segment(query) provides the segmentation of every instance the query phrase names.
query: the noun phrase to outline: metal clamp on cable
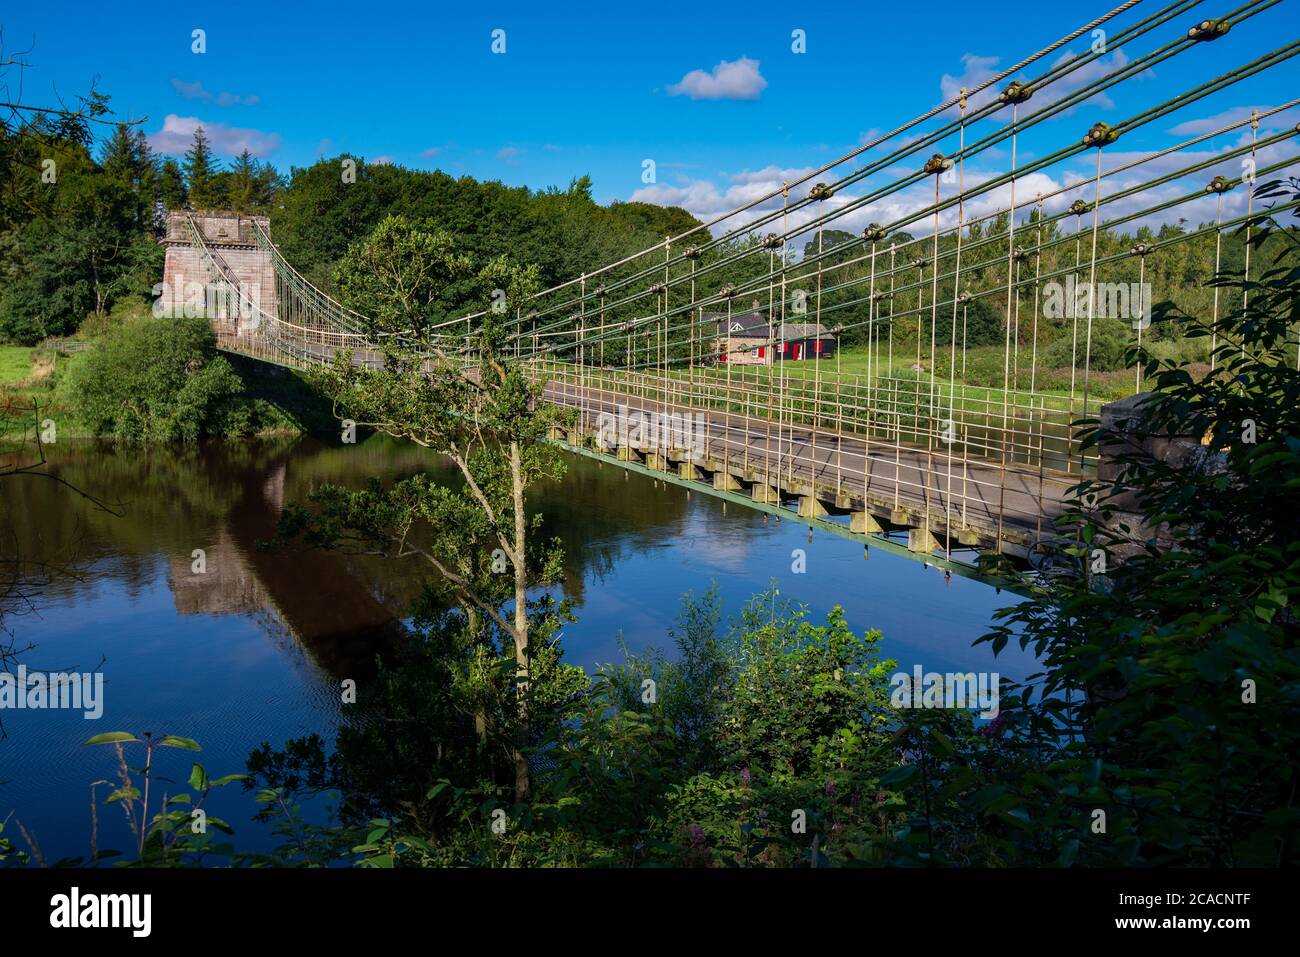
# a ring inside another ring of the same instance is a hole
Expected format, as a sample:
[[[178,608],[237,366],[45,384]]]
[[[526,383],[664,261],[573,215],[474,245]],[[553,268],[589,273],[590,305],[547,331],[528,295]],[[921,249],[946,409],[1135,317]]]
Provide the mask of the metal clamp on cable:
[[[1075,200],[1069,208],[1068,212],[1076,216],[1081,216],[1090,210],[1090,206],[1082,200]]]
[[[1120,133],[1103,122],[1097,122],[1088,132],[1082,141],[1083,145],[1100,147],[1113,143],[1118,140]]]
[[[942,154],[936,153],[926,162],[922,169],[922,173],[938,175],[952,168],[953,164],[951,160],[947,158]]]
[[[884,228],[876,223],[871,223],[862,231],[862,239],[866,242],[873,243],[884,239],[886,232]]]
[[[1207,184],[1205,188],[1207,192],[1222,194],[1228,192],[1233,188],[1233,184],[1227,179],[1221,175],[1215,177]]]
[[[1208,19],[1200,22],[1189,29],[1187,35],[1189,39],[1205,42],[1212,41],[1224,36],[1230,29],[1230,24],[1221,19]]]
[[[1025,102],[1031,98],[1033,91],[1023,83],[1013,80],[1008,85],[998,96],[998,100],[1005,104],[1017,104]]]
[[[812,187],[809,193],[809,198],[819,200],[824,200],[829,198],[834,195],[835,190],[827,184],[819,182]]]

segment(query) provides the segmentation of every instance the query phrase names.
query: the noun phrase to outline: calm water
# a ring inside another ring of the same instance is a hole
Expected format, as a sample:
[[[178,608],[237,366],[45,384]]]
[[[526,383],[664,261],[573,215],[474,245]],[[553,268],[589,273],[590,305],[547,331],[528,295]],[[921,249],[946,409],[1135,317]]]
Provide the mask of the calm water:
[[[311,440],[209,445],[189,450],[126,450],[62,442],[52,450],[52,471],[121,514],[108,514],[52,482],[29,477],[4,482],[0,519],[8,550],[75,566],[78,577],[61,576],[41,590],[37,611],[6,620],[29,671],[102,671],[105,680],[103,717],[93,722],[72,711],[0,711],[0,820],[13,811],[51,859],[88,853],[91,783],[116,776],[112,748],[80,746],[92,734],[113,730],[176,734],[197,739],[204,752],[161,751],[164,772],[183,782],[195,757],[214,775],[243,771],[246,755],[265,740],[277,748],[290,738],[316,731],[332,742],[339,720],[339,680],[372,672],[375,656],[400,636],[400,621],[421,584],[419,565],[309,551],[269,553],[255,547],[269,536],[279,509],[325,482],[357,485],[371,477],[391,478],[440,466],[424,452],[377,438],[355,446],[333,447]],[[568,661],[589,667],[620,658],[619,645],[670,647],[668,634],[684,593],[718,585],[729,616],[771,582],[819,616],[838,603],[855,629],[880,628],[886,653],[904,670],[995,670],[1018,678],[1031,671],[1031,661],[1008,652],[994,663],[986,646],[970,646],[1012,596],[875,549],[865,561],[861,545],[823,534],[810,545],[806,526],[775,521],[697,493],[574,457],[565,480],[537,495],[536,504],[567,548],[566,592],[576,600],[579,619],[562,636]],[[208,810],[233,824],[240,849],[264,847],[270,838],[251,822],[252,798],[235,788],[213,799]],[[99,846],[125,850],[129,845],[121,812],[99,806]],[[191,573],[192,551],[206,551],[207,574]],[[792,550],[806,550],[806,574],[792,573]]]

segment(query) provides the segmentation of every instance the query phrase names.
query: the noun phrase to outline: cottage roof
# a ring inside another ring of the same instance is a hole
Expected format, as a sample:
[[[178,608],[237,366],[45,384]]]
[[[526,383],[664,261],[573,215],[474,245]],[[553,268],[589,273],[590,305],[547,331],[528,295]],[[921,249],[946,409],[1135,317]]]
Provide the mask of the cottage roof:
[[[765,316],[756,311],[746,313],[734,314],[730,316],[724,313],[704,313],[705,320],[716,322],[718,335],[746,338],[757,338],[766,339],[769,334],[769,326]]]
[[[767,317],[757,311],[729,316],[723,313],[705,313],[704,320],[716,322],[718,335],[736,338],[751,338],[765,341],[770,338],[776,340],[798,340],[810,338],[827,338],[825,327],[817,323],[800,323],[788,322],[769,327]]]

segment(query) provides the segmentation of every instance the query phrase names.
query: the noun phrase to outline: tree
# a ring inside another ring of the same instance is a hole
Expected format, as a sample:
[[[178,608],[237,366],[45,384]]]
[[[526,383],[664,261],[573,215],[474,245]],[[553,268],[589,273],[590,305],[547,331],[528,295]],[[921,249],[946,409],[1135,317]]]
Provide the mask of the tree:
[[[203,127],[199,126],[195,131],[191,145],[185,154],[183,167],[188,188],[189,201],[194,208],[201,209],[221,208],[228,204],[228,198],[220,188],[218,177],[220,166],[213,156],[209,141]]]
[[[226,435],[234,401],[243,391],[243,383],[225,358],[216,354],[213,333],[204,317],[140,319],[110,332],[95,348],[78,359],[70,372],[69,399],[76,414],[95,434],[130,442],[195,440],[205,435]]]
[[[448,288],[471,274],[472,268],[469,258],[457,252],[451,235],[426,223],[414,222],[401,215],[388,215],[365,240],[354,245],[336,269],[336,281],[342,300],[373,320],[372,333],[402,334],[423,337],[435,321],[443,316],[438,302]]]
[[[280,537],[330,547],[356,547],[395,557],[419,557],[436,574],[436,589],[460,607],[464,640],[514,664],[506,693],[514,704],[503,728],[481,730],[506,744],[515,801],[526,801],[532,791],[527,750],[538,730],[534,706],[547,700],[547,684],[538,678],[556,672],[558,652],[550,641],[568,611],[548,597],[530,599],[529,590],[556,582],[561,570],[559,545],[534,540],[540,517],[527,513],[527,490],[539,480],[557,478],[563,461],[545,438],[562,417],[559,410],[540,401],[541,388],[507,357],[503,322],[531,298],[539,286],[536,267],[521,268],[503,258],[491,261],[474,279],[485,317],[476,335],[462,344],[473,353],[453,354],[430,328],[438,296],[468,269],[468,262],[446,235],[391,215],[339,267],[340,288],[351,298],[367,296],[377,332],[405,334],[388,338],[382,368],[359,367],[345,351],[317,379],[337,408],[361,424],[439,452],[455,465],[463,484],[449,489],[421,474],[385,490],[376,485],[360,492],[328,487],[313,495],[307,505],[286,509]]]
[[[182,210],[186,205],[188,195],[182,171],[178,163],[173,158],[168,158],[162,164],[159,177],[159,187],[160,199],[167,210]]]
[[[119,124],[105,146],[99,166],[105,176],[118,182],[130,192],[132,198],[129,211],[129,217],[134,227],[143,233],[154,229],[154,210],[157,199],[157,165],[144,133]]]
[[[1001,750],[1026,757],[1025,774],[997,776],[999,806],[1034,824],[1032,833],[1007,845],[1011,860],[1131,864],[1179,863],[1206,866],[1279,866],[1294,862],[1300,847],[1295,794],[1300,771],[1275,756],[1300,751],[1297,695],[1300,690],[1300,568],[1295,516],[1300,507],[1300,370],[1296,369],[1295,311],[1300,292],[1300,230],[1257,216],[1251,242],[1277,251],[1246,283],[1242,274],[1221,273],[1213,284],[1234,290],[1235,309],[1215,322],[1189,316],[1168,302],[1155,308],[1157,320],[1182,323],[1189,338],[1217,337],[1216,369],[1198,379],[1174,362],[1145,360],[1153,389],[1087,429],[1087,441],[1108,456],[1106,473],[1083,482],[1063,524],[1062,572],[1036,588],[1029,601],[1001,612],[999,624],[987,638],[996,652],[1013,639],[1039,653],[1043,672],[1004,702]],[[1300,181],[1260,186],[1261,202],[1300,195]],[[1089,830],[1096,808],[1107,814],[1104,835]]]
[[[229,204],[232,209],[244,213],[249,212],[258,205],[258,164],[249,150],[245,149],[236,160],[232,169],[229,192]]]
[[[972,300],[965,308],[964,315],[958,316],[958,344],[961,345],[964,324],[965,343],[969,346],[992,345],[1003,344],[1005,332],[1004,318],[996,306],[988,300],[982,298]]]

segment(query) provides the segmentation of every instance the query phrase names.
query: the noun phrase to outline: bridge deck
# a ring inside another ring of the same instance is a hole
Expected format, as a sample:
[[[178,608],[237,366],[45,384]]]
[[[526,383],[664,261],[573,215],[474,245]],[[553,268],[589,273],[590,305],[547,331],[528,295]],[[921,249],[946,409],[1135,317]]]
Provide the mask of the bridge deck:
[[[1031,470],[962,456],[959,446],[932,449],[856,434],[811,429],[807,425],[711,411],[600,389],[580,389],[548,383],[543,392],[548,400],[577,411],[578,434],[571,439],[616,453],[616,445],[626,445],[652,466],[693,477],[696,473],[729,474],[736,484],[713,479],[716,487],[748,486],[757,501],[763,500],[764,489],[772,489],[779,501],[802,499],[809,514],[866,512],[880,525],[931,530],[939,546],[996,548],[1020,556],[1041,534],[1051,531],[1053,519],[1064,511],[1067,490],[1078,478],[1052,470]],[[620,424],[639,416],[643,422],[649,415],[664,423],[670,415],[693,417],[694,449],[663,435],[638,434],[636,427]]]
[[[682,478],[710,482],[715,490],[749,493],[756,505],[781,505],[796,501],[804,518],[853,513],[854,530],[865,533],[904,529],[922,533],[909,539],[916,552],[989,549],[1023,557],[1040,536],[1051,533],[1053,519],[1064,511],[1068,488],[1079,478],[1064,472],[965,454],[959,443],[926,448],[893,436],[866,435],[850,430],[836,431],[799,422],[709,409],[546,377],[544,398],[575,411],[575,432],[562,438],[570,444],[601,450]],[[229,351],[297,367],[330,362],[336,347],[327,342],[276,344],[218,328],[218,346]],[[677,447],[666,438],[628,434],[622,451],[616,437],[602,446],[599,434],[633,415],[658,418],[690,416],[694,430],[703,430],[703,437]],[[380,355],[360,350],[353,354],[358,366],[380,363]]]

